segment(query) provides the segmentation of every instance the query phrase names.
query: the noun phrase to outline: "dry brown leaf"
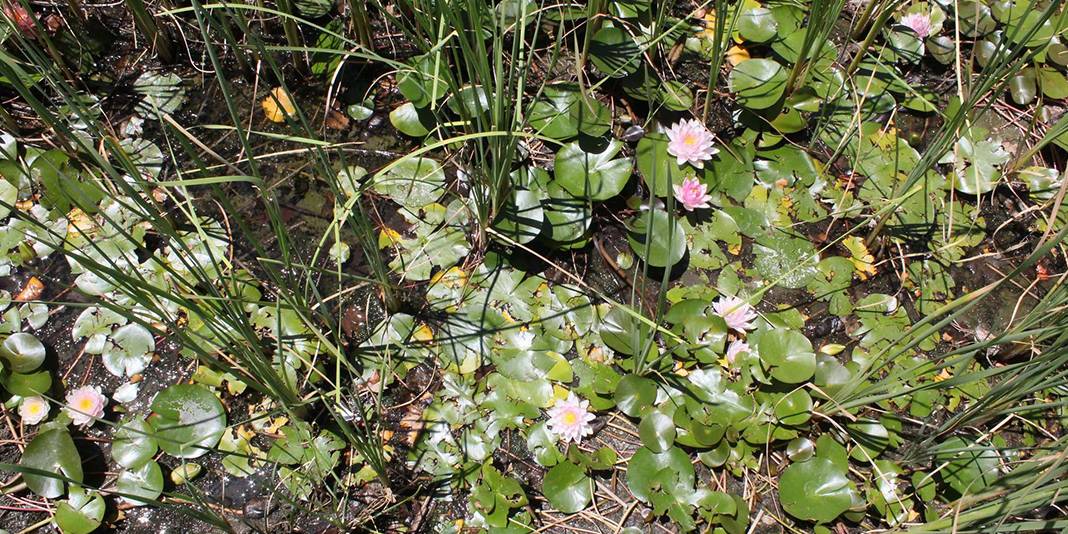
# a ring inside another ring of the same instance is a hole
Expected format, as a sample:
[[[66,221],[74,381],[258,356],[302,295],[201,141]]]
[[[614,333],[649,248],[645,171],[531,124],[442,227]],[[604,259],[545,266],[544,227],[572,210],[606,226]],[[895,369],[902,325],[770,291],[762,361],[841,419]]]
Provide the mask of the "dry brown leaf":
[[[325,118],[325,126],[330,129],[341,130],[348,128],[350,121],[347,115],[334,109],[329,109]]]
[[[22,289],[13,299],[16,302],[24,302],[36,300],[41,296],[45,288],[44,284],[37,277],[31,276]]]

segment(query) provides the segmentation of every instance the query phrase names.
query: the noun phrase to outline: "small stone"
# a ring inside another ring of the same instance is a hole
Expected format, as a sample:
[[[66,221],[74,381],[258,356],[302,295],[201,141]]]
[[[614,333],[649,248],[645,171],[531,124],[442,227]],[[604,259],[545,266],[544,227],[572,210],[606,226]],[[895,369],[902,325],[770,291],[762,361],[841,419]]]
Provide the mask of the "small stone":
[[[243,508],[244,514],[245,517],[251,519],[260,519],[267,516],[271,508],[271,499],[267,496],[257,496],[247,501]]]

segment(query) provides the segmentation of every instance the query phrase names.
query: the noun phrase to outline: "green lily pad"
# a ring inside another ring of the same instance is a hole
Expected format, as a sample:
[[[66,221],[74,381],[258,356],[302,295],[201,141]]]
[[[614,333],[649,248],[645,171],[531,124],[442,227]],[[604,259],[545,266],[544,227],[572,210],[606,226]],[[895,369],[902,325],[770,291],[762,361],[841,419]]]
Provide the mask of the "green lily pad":
[[[544,478],[542,491],[553,507],[565,513],[576,513],[586,508],[592,498],[591,481],[579,466],[569,462],[562,462],[549,469]]]
[[[965,136],[958,141],[956,152],[950,151],[941,159],[939,163],[953,163],[952,183],[955,189],[963,193],[975,195],[987,193],[993,190],[1001,178],[1000,166],[1008,162],[1011,156],[998,141],[989,139],[976,142]]]
[[[693,94],[690,88],[681,82],[674,80],[662,82],[656,93],[656,100],[661,103],[668,109],[674,111],[684,111],[688,110],[693,106],[694,98]]]
[[[762,43],[771,40],[776,34],[778,30],[778,23],[770,10],[762,7],[755,7],[750,9],[744,9],[738,16],[736,29],[741,36],[747,41]]]
[[[44,361],[47,353],[45,346],[32,334],[20,332],[12,334],[5,339],[0,345],[0,355],[15,373],[30,373],[38,369]]]
[[[833,520],[851,507],[855,490],[844,472],[832,462],[823,458],[815,457],[806,461],[792,464],[784,470],[779,480],[779,497],[783,507],[787,513],[800,519],[825,523]]]
[[[66,493],[66,485],[68,480],[76,484],[81,484],[83,477],[81,458],[70,434],[64,429],[55,429],[39,433],[26,447],[19,465],[23,467],[54,474],[52,476],[41,474],[23,473],[23,479],[28,487],[37,495],[47,498],[57,498]]]
[[[608,347],[622,354],[634,356],[642,349],[642,345],[651,333],[650,327],[623,309],[619,308],[614,308],[605,315],[600,324],[600,330],[601,338]]]
[[[18,188],[17,188],[5,179],[0,178],[0,219],[6,218],[17,200],[18,196]]]
[[[594,67],[604,75],[617,78],[624,77],[637,71],[640,66],[641,50],[633,38],[620,28],[610,26],[606,26],[599,29],[590,42],[589,51],[589,58]]]
[[[612,121],[612,112],[610,108],[593,97],[584,97],[580,96],[570,108],[571,117],[581,133],[594,138],[601,137],[611,129]]]
[[[675,424],[672,418],[659,411],[652,411],[644,416],[638,426],[639,434],[642,445],[646,447],[655,453],[660,453],[665,452],[673,446],[677,433]]]
[[[377,192],[390,198],[404,207],[414,210],[437,201],[444,193],[445,174],[440,164],[433,159],[420,157],[406,157],[385,173],[376,175],[371,187]]]
[[[728,78],[728,85],[731,92],[736,93],[739,104],[748,109],[759,110],[769,108],[780,100],[785,90],[787,75],[782,66],[774,60],[760,58],[745,60],[734,67]]]
[[[797,389],[784,396],[775,403],[774,408],[774,413],[776,417],[782,424],[794,426],[800,425],[806,423],[810,418],[813,405],[810,395],[803,389]]]
[[[1000,478],[998,453],[986,446],[976,444],[962,437],[954,436],[936,446],[935,467],[939,468],[938,475],[942,481],[955,491],[958,496],[977,494]]]
[[[807,239],[782,232],[776,232],[770,235],[759,238],[753,246],[753,251],[755,255],[754,266],[764,280],[789,288],[802,288],[818,273],[819,256],[813,246]]]
[[[621,412],[632,417],[637,417],[647,408],[653,405],[656,398],[656,383],[650,379],[631,374],[623,377],[617,385],[614,395],[616,405]]]
[[[143,419],[128,419],[120,423],[114,434],[112,443],[111,454],[114,460],[120,465],[128,469],[136,469],[141,467],[155,456],[158,449],[158,443],[154,436],[156,430]]]
[[[141,506],[154,503],[162,493],[164,483],[164,479],[160,465],[156,461],[151,461],[134,470],[126,469],[121,472],[116,481],[116,491],[121,494],[125,502],[135,506]]]
[[[649,502],[660,492],[680,498],[687,498],[694,491],[695,473],[688,454],[678,447],[672,447],[661,453],[654,453],[650,449],[643,447],[638,449],[628,462],[627,473],[627,484],[633,495],[643,502]]]
[[[557,153],[555,160],[555,180],[571,194],[577,197],[595,200],[606,200],[619,194],[629,179],[632,171],[632,161],[627,158],[612,159],[622,150],[622,144],[612,139],[601,152],[593,153],[584,151],[578,142],[573,142],[566,145]]]
[[[432,54],[415,57],[410,61],[411,67],[402,69],[398,72],[397,77],[398,88],[405,97],[413,103],[415,107],[424,108],[441,99],[448,91],[447,77],[448,73],[447,56],[443,54]]]
[[[424,109],[418,108],[411,102],[406,102],[389,113],[389,118],[391,123],[397,130],[406,135],[413,137],[423,137],[429,134],[434,125],[434,119],[433,115]]]
[[[59,502],[53,520],[55,525],[65,534],[89,534],[100,526],[107,506],[102,496],[97,491],[86,491],[79,487],[72,486],[67,500]]]
[[[147,117],[155,117],[157,113],[174,113],[183,105],[186,99],[185,90],[182,86],[182,78],[177,74],[146,71],[133,83],[133,90],[144,98],[137,106],[138,112]]]
[[[654,208],[646,210],[630,221],[628,232],[628,242],[636,254],[652,267],[668,268],[676,264],[685,256],[687,247],[685,233],[675,216],[663,210]]]
[[[529,117],[530,122],[537,132],[548,137],[559,140],[571,138],[579,134],[578,121],[572,113],[573,109],[579,106],[580,94],[577,86],[573,84],[552,84],[546,85],[540,98],[533,103]]]
[[[776,328],[759,333],[757,337],[756,350],[762,362],[770,373],[772,377],[783,382],[792,384],[804,382],[814,375],[816,367],[816,358],[810,341],[802,334],[796,330],[784,328]]]
[[[125,325],[115,330],[111,337],[102,354],[103,363],[110,373],[116,376],[131,376],[142,372],[147,366],[151,359],[151,355],[155,348],[155,342],[152,333],[142,325],[134,323]]]
[[[495,225],[496,229],[517,243],[524,244],[534,240],[541,232],[545,218],[539,194],[533,191],[525,190],[514,190],[511,201],[504,205],[500,216]]]
[[[226,414],[222,404],[211,391],[202,386],[191,384],[175,384],[159,393],[152,403],[152,415],[149,421],[156,430],[156,438],[160,447],[167,453],[180,458],[195,458],[203,455],[220,440],[226,425]]]
[[[9,393],[23,397],[46,394],[50,390],[52,383],[52,374],[48,369],[43,369],[38,371],[29,373],[8,373],[0,374],[0,383]]]

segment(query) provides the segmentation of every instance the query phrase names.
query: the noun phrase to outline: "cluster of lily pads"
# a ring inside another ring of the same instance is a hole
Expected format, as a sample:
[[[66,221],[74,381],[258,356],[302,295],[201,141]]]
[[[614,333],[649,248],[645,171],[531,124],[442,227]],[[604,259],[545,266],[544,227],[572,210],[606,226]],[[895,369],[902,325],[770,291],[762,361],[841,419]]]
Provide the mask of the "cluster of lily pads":
[[[612,0],[605,19],[587,29],[590,86],[566,77],[526,94],[521,145],[490,228],[475,230],[479,170],[462,163],[441,140],[463,132],[499,98],[490,85],[465,83],[442,50],[414,57],[394,75],[403,101],[388,114],[394,129],[426,147],[376,170],[346,164],[327,180],[340,185],[332,202],[334,221],[346,221],[365,203],[398,213],[375,236],[393,280],[419,287],[426,308],[394,310],[348,353],[329,350],[315,323],[237,264],[231,224],[200,209],[194,188],[157,188],[166,161],[158,144],[145,138],[144,123],[170,119],[187,101],[179,75],[153,71],[136,79],[137,114],[107,146],[112,158],[131,162],[138,172],[122,179],[144,192],[107,195],[100,170],[59,149],[44,150],[3,136],[0,153],[0,274],[14,274],[58,252],[66,259],[76,289],[92,301],[74,318],[70,338],[123,384],[112,391],[54,380],[49,351],[33,333],[48,321],[49,308],[34,296],[0,294],[0,381],[24,428],[37,425],[20,461],[28,489],[56,502],[53,523],[65,533],[88,533],[100,527],[111,495],[133,505],[157,503],[164,491],[164,463],[175,486],[188,483],[202,471],[193,459],[218,451],[225,476],[244,477],[270,469],[295,501],[309,501],[323,485],[361,486],[384,476],[347,441],[347,430],[245,390],[256,377],[245,369],[200,365],[188,381],[163,388],[147,405],[114,419],[107,411],[108,395],[120,405],[136,400],[163,338],[182,339],[186,356],[231,350],[236,339],[271,347],[266,367],[280,383],[357,426],[375,415],[359,401],[369,391],[389,392],[418,367],[432,367],[440,382],[407,424],[404,448],[384,443],[383,456],[428,474],[446,495],[465,498],[464,528],[520,532],[536,528],[533,504],[565,514],[584,512],[615,473],[638,502],[685,531],[749,532],[752,501],[716,478],[768,472],[777,488],[769,491],[789,516],[823,533],[837,520],[894,527],[939,516],[941,504],[983,491],[1016,457],[980,444],[980,435],[961,433],[941,440],[934,458],[905,461],[896,452],[923,421],[969,405],[990,387],[984,380],[931,388],[953,376],[935,362],[940,335],[914,325],[962,291],[952,273],[987,237],[987,223],[974,200],[1009,181],[1022,183],[1038,207],[1054,201],[1063,179],[1053,167],[1019,167],[1008,151],[1004,120],[977,115],[917,182],[909,175],[925,159],[918,142],[885,115],[941,116],[942,95],[906,79],[927,57],[948,65],[961,53],[948,28],[975,41],[976,70],[994,62],[1006,42],[1033,50],[1035,62],[1007,85],[1014,104],[1067,97],[1065,30],[1012,2],[915,2],[896,11],[853,67],[841,67],[839,48],[825,35],[807,50],[804,6],[748,0],[699,17],[654,16],[651,1]],[[629,248],[606,260],[634,281],[643,272],[666,282],[659,314],[644,300],[623,304],[575,277],[526,272],[508,258],[530,254],[558,259],[561,251],[595,253],[604,228],[617,223],[597,212],[606,205],[621,218]],[[701,95],[645,56],[655,46],[702,64],[725,52],[731,124],[715,136],[694,108]],[[87,489],[75,437],[105,436],[116,471],[99,488]],[[878,262],[862,220],[881,220],[883,248],[900,251],[900,293],[869,292],[864,284],[895,268]],[[311,71],[320,76],[337,71],[339,58],[320,52],[342,46],[335,18],[320,36]],[[270,129],[295,116],[294,97],[276,87],[261,104]],[[513,33],[529,23],[534,1],[500,1],[495,13]],[[525,477],[501,459],[506,443],[521,443],[544,476]],[[242,330],[199,306],[216,294],[236,302]],[[339,231],[323,250],[340,270],[357,244]],[[155,201],[178,214],[183,230],[165,234],[145,207]],[[225,402],[241,394],[250,397],[252,421],[228,426]],[[894,393],[869,404],[843,406],[857,390],[876,383]],[[305,0],[295,6],[310,19],[329,16],[333,3]],[[805,335],[821,311],[842,328],[828,335]],[[98,144],[81,117],[71,117],[69,128],[92,147]],[[650,111],[644,122],[612,105],[618,97]],[[586,10],[560,8],[547,23],[578,21]],[[373,98],[347,108],[357,121],[374,114]],[[730,20],[729,43],[716,43],[715,19]],[[787,289],[813,307],[790,306],[776,294]],[[316,383],[336,379],[335,395],[319,397]],[[827,221],[834,230],[815,237],[805,226]],[[834,155],[800,144],[803,133]],[[620,427],[638,439],[631,445],[617,435]],[[1034,429],[1021,433],[1025,443],[1040,439]],[[97,99],[86,96],[87,109],[100,111]]]

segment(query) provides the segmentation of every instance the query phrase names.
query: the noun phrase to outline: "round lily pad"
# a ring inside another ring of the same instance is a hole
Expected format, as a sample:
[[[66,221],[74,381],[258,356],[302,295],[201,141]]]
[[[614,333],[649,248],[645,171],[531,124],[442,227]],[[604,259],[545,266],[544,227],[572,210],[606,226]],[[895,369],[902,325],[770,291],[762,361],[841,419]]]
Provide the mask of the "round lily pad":
[[[655,453],[661,453],[667,451],[674,443],[677,433],[675,424],[672,418],[659,411],[652,411],[643,417],[638,428],[642,444]]]
[[[511,201],[505,204],[499,217],[495,224],[495,228],[515,242],[522,244],[530,242],[540,234],[544,220],[544,214],[539,194],[533,191],[523,190],[514,190]]]
[[[108,371],[116,376],[131,376],[142,372],[150,361],[151,354],[155,349],[155,343],[152,333],[142,325],[134,323],[125,325],[115,330],[111,337],[111,342],[107,344],[102,356],[103,362]]]
[[[39,368],[45,359],[47,351],[41,341],[31,334],[21,332],[12,334],[5,339],[0,346],[0,356],[6,360],[9,367],[16,373],[29,373]]]
[[[627,473],[627,484],[633,495],[643,502],[650,502],[656,493],[662,492],[679,497],[687,497],[694,490],[695,473],[688,454],[677,447],[672,447],[661,453],[655,453],[643,446],[635,452],[628,462]]]
[[[79,487],[72,487],[67,500],[60,502],[57,506],[53,521],[63,534],[89,534],[100,526],[106,509],[106,505],[103,498],[98,492],[92,491],[88,492]]]
[[[552,84],[545,87],[540,98],[533,103],[529,117],[530,124],[541,134],[559,140],[571,138],[578,134],[578,121],[572,114],[572,109],[578,106],[580,98],[577,85],[572,84]]]
[[[157,441],[154,436],[155,430],[144,419],[133,419],[122,422],[114,433],[111,450],[111,454],[117,463],[129,469],[138,469],[153,458],[158,449]]]
[[[409,157],[402,160],[384,174],[376,175],[372,186],[375,191],[390,198],[399,204],[410,209],[416,209],[437,201],[444,193],[445,174],[440,164],[433,159],[420,157]]]
[[[158,394],[152,404],[153,413],[150,420],[155,429],[159,447],[172,456],[183,458],[195,458],[203,455],[220,440],[226,425],[226,415],[223,405],[209,389],[193,384],[177,384],[169,387]]]
[[[815,457],[803,462],[792,464],[783,471],[779,481],[779,492],[780,500],[786,512],[800,519],[821,522],[830,522],[851,507],[853,490],[846,473],[842,471],[831,461],[820,457]]]
[[[619,78],[636,72],[640,66],[641,50],[633,38],[620,28],[610,26],[606,26],[597,31],[590,43],[589,52],[590,61],[596,69],[606,76]]]
[[[656,132],[647,132],[637,144],[636,152],[637,168],[647,186],[655,196],[666,197],[672,193],[671,184],[681,184],[685,178],[694,176],[695,172],[692,166],[688,165],[680,166],[675,157],[670,155],[667,151],[669,140],[665,134]]]
[[[739,104],[746,108],[758,110],[770,107],[780,100],[785,90],[787,75],[782,66],[774,60],[761,58],[746,60],[738,64],[731,72],[728,78],[728,85],[731,91],[736,93]]]
[[[613,140],[601,151],[594,153],[585,151],[577,141],[565,145],[557,154],[555,160],[555,173],[556,181],[571,194],[577,197],[595,200],[606,200],[620,193],[629,179],[632,171],[632,164],[629,158],[614,159],[623,146],[620,142]]]
[[[631,374],[622,378],[617,385],[614,396],[617,407],[625,414],[636,418],[647,408],[653,405],[656,399],[656,383],[650,379]]]
[[[552,467],[545,475],[543,485],[543,493],[553,507],[565,513],[575,513],[584,509],[589,503],[592,498],[592,492],[590,480],[579,466],[569,462],[562,462]]]
[[[65,493],[68,480],[77,484],[81,483],[83,474],[80,455],[69,433],[64,429],[55,429],[40,433],[27,445],[19,465],[23,467],[52,474],[23,473],[23,479],[28,487],[37,495],[47,498],[57,498]]]
[[[814,375],[816,367],[816,358],[810,341],[802,334],[796,330],[785,328],[776,328],[760,334],[756,343],[756,350],[765,367],[769,369],[771,376],[782,382],[789,383],[798,383],[806,381]]]
[[[685,255],[687,249],[685,232],[678,221],[672,214],[660,209],[651,209],[645,211],[630,221],[628,232],[628,242],[637,255],[653,267],[668,268],[679,262]]]
[[[396,108],[390,112],[389,117],[391,123],[397,130],[406,135],[413,137],[422,137],[427,135],[433,127],[434,123],[433,115],[424,109],[418,108],[411,102],[407,102]]]
[[[154,461],[150,461],[138,469],[122,471],[116,481],[116,491],[122,495],[125,502],[135,506],[141,506],[152,503],[161,495],[164,483],[164,479],[160,465]]]

